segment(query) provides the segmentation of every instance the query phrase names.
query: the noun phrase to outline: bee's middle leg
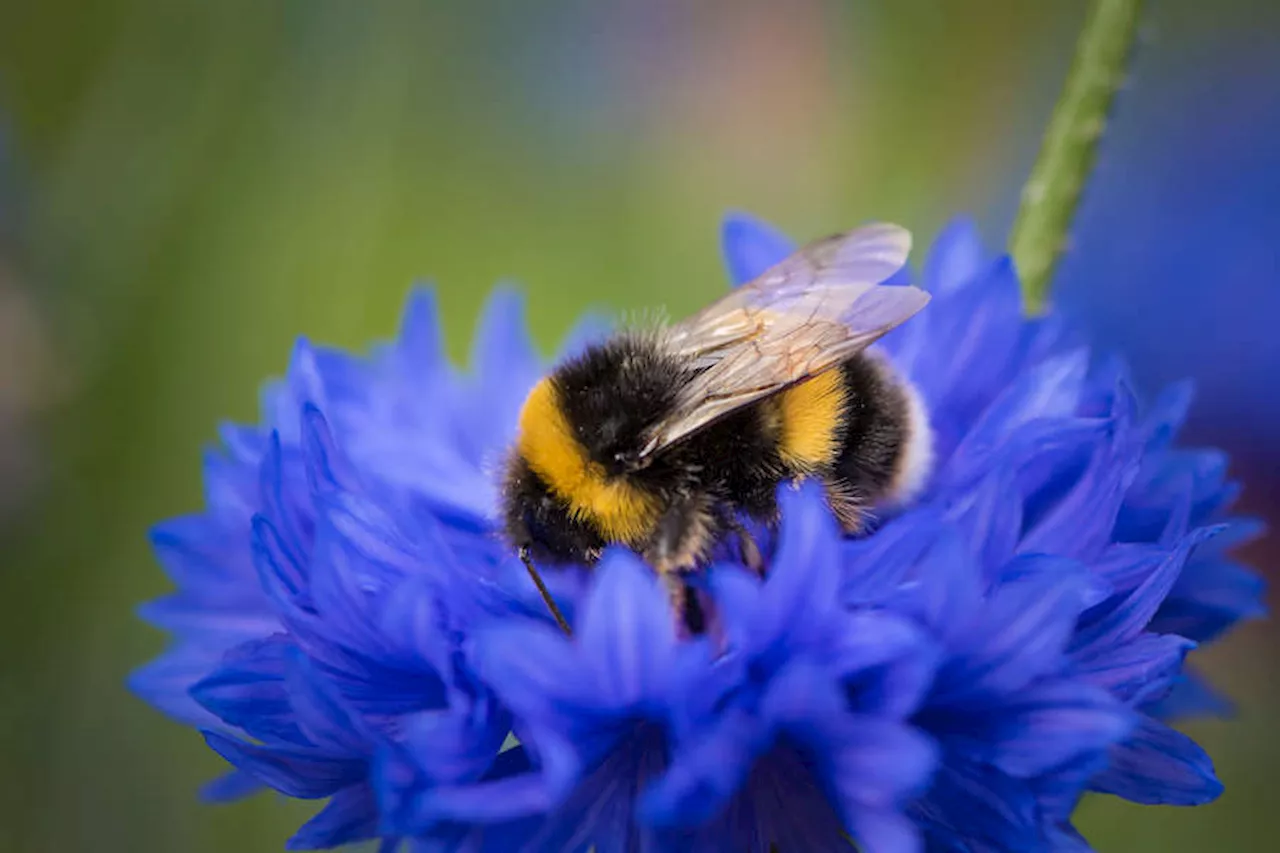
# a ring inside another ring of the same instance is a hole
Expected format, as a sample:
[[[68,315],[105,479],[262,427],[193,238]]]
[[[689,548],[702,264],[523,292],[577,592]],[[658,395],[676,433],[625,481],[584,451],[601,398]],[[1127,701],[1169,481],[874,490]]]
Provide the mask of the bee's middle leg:
[[[743,564],[753,573],[760,577],[764,576],[766,571],[765,560],[757,542],[731,509],[724,508],[719,511],[719,522],[725,533],[733,536],[736,541],[740,558]]]
[[[698,590],[688,582],[686,573],[678,571],[668,571],[661,574],[671,602],[671,609],[680,632],[687,635],[696,636],[704,634],[708,626],[708,615]]]

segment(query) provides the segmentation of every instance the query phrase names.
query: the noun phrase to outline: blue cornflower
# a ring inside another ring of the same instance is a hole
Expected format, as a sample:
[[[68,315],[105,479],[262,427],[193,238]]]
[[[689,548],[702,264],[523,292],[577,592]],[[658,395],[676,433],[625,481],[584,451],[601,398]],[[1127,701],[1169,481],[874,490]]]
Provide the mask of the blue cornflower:
[[[612,550],[597,567],[547,577],[576,633],[558,634],[519,563],[496,535],[497,495],[491,473],[513,435],[519,405],[545,365],[533,355],[513,296],[502,292],[491,304],[469,376],[444,362],[430,294],[415,293],[399,339],[362,359],[300,343],[284,380],[267,389],[262,427],[227,427],[206,464],[206,511],[157,527],[152,539],[179,589],[143,612],[177,637],[175,647],[135,676],[134,688],[164,711],[205,730],[210,744],[239,769],[213,790],[227,797],[261,786],[330,804],[292,840],[299,848],[373,837],[440,850],[841,850],[851,837],[869,851],[1079,848],[1069,815],[1087,789],[1144,802],[1201,803],[1221,789],[1202,750],[1160,720],[1216,705],[1209,688],[1183,670],[1186,653],[1260,610],[1257,576],[1227,560],[1226,549],[1257,529],[1224,515],[1234,495],[1219,455],[1173,446],[1187,400],[1178,388],[1142,409],[1119,362],[1094,362],[1060,318],[1024,319],[1013,266],[985,255],[971,226],[958,223],[940,238],[923,270],[933,304],[879,347],[917,387],[932,416],[934,469],[920,496],[860,541],[842,540],[816,489],[782,487],[780,531],[761,536],[770,572],[760,581],[729,557],[709,567],[704,581],[716,629],[704,639],[677,636],[660,585],[632,553]],[[739,283],[791,251],[783,234],[739,216],[725,226],[726,262]]]

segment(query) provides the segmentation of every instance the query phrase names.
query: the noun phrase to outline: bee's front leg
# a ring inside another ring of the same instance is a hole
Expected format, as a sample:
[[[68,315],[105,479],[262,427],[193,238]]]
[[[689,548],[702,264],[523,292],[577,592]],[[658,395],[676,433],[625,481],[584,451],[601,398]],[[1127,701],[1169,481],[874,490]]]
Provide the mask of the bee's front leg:
[[[710,500],[698,495],[688,495],[672,501],[657,522],[645,555],[654,568],[664,575],[694,570],[704,562],[714,542],[717,526]]]
[[[698,495],[687,495],[672,501],[660,518],[643,555],[662,578],[668,592],[679,630],[686,634],[702,634],[708,621],[698,592],[687,581],[689,573],[695,571],[703,564],[714,541],[716,526],[709,499]]]

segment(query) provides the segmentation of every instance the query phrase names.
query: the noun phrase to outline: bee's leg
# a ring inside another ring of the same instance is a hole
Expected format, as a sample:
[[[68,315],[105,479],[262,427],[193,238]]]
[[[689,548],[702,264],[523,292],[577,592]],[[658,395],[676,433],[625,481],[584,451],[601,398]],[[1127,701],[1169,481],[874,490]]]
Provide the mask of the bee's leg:
[[[720,521],[724,530],[733,535],[737,541],[740,559],[747,568],[759,577],[764,577],[766,569],[764,558],[757,543],[735,514],[729,509],[723,507],[720,511]]]
[[[645,554],[650,563],[662,574],[680,573],[692,570],[702,563],[714,542],[716,527],[715,518],[706,499],[694,495],[674,502],[660,518]]]
[[[659,574],[667,591],[671,605],[671,609],[678,633],[683,636],[696,636],[705,633],[708,622],[706,610],[696,588],[688,583],[684,571],[666,571]]]
[[[846,482],[841,480],[829,480],[825,482],[827,500],[841,527],[843,533],[847,536],[857,536],[866,529],[869,518],[865,500]]]
[[[764,577],[766,570],[764,558],[757,543],[748,531],[739,523],[735,522],[735,532],[738,538],[741,558],[745,566],[758,576]]]
[[[672,502],[659,520],[652,537],[643,554],[662,578],[667,589],[679,632],[687,636],[705,633],[709,623],[707,610],[697,589],[688,582],[689,573],[697,570],[704,562],[714,542],[718,527],[715,513],[709,499],[704,496],[690,495]]]
[[[692,635],[700,635],[706,632],[707,624],[707,614],[698,591],[694,586],[682,579],[680,585],[682,590],[680,615],[682,625]]]

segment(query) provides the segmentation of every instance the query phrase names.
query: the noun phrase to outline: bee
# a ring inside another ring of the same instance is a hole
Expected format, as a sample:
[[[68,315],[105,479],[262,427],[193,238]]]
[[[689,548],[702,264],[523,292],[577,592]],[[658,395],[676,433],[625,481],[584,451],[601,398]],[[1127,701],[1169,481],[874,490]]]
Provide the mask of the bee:
[[[874,507],[907,500],[920,488],[931,462],[931,436],[924,407],[913,387],[867,347],[925,307],[929,294],[913,286],[883,284],[907,262],[911,234],[897,225],[875,224],[815,241],[691,317],[669,326],[623,330],[561,363],[533,387],[522,408],[502,490],[505,531],[563,629],[568,630],[533,564],[592,564],[611,543],[635,549],[665,580],[687,623],[699,621],[684,575],[704,564],[716,543],[737,535],[744,561],[762,571],[762,560],[740,519],[776,522],[778,485],[812,477],[822,482],[831,508],[847,534],[862,532]]]

